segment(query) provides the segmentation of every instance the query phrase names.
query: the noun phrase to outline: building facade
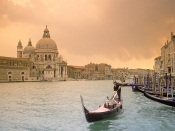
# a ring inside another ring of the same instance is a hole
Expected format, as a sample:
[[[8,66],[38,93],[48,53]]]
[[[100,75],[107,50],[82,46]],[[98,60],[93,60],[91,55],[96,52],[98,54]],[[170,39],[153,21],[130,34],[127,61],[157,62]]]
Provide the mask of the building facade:
[[[78,79],[84,79],[82,77],[82,73],[84,70],[84,66],[78,66],[68,65],[67,69],[68,69],[67,75],[68,73],[68,78],[72,78],[77,80]]]
[[[1,71],[6,68],[1,75],[0,78],[4,79],[0,81],[51,81],[66,80],[67,78],[67,62],[63,60],[63,58],[59,53],[57,47],[57,45],[54,40],[51,39],[49,31],[46,26],[44,30],[42,38],[38,41],[35,48],[32,45],[30,38],[28,44],[23,50],[22,42],[20,41],[18,42],[17,49],[17,58],[14,58],[0,57],[0,64],[1,68],[0,69]],[[18,76],[13,74],[20,74],[20,75],[19,78]]]
[[[155,58],[154,61],[155,64],[154,67],[155,72],[160,73],[161,69],[161,56],[159,56]]]
[[[172,31],[171,34],[171,40],[166,42],[165,44],[161,49],[161,56],[160,69],[162,74],[164,73],[168,73],[170,70],[172,74],[175,75],[174,72],[175,74],[174,70],[175,66],[175,34],[174,36]],[[156,63],[155,64],[156,66]]]
[[[0,56],[0,82],[15,81],[28,81],[30,78],[30,68],[32,64],[32,62],[27,59],[19,58],[6,57]]]
[[[166,79],[165,81],[165,76],[168,76],[166,77],[168,84],[169,85],[174,86],[175,84],[175,69],[174,71],[175,67],[175,34],[174,36],[172,31],[171,33],[171,38],[169,42],[167,39],[167,41],[163,47],[161,49],[161,56],[155,58],[154,62],[155,62],[154,66],[155,70],[155,74],[158,75],[156,76],[161,78],[160,82],[161,80],[161,85],[165,85],[166,81],[165,83]],[[171,79],[168,78],[172,77],[171,78]]]
[[[85,65],[85,69],[83,73],[82,71],[83,78],[87,78],[88,76],[88,79],[92,79],[96,80],[94,79],[101,80],[108,79],[112,79],[112,75],[113,77],[111,70],[111,65],[110,65],[103,63],[98,64],[92,63]]]

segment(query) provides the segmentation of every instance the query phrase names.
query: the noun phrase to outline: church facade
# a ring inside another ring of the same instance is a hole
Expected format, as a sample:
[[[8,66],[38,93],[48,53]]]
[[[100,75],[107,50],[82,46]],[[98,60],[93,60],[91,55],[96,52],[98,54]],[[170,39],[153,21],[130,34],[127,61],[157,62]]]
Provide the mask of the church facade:
[[[34,48],[30,39],[29,40],[28,44],[23,50],[22,42],[20,41],[18,42],[17,49],[17,58],[7,57],[0,57],[0,82],[11,81],[53,81],[66,80],[67,78],[67,62],[63,60],[63,57],[59,54],[58,50],[57,45],[54,40],[51,39],[49,31],[46,26],[44,30],[42,38],[39,40]]]

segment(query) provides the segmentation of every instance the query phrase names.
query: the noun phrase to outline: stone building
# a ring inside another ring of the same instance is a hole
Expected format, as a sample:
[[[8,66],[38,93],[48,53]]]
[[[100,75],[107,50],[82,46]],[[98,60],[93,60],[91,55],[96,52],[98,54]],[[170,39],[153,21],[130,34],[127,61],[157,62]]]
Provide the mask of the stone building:
[[[105,63],[97,64],[92,63],[88,64],[84,66],[73,66],[69,65],[68,68],[68,77],[70,78],[77,79],[81,79],[96,80],[101,80],[112,79],[111,66],[112,65],[104,64]]]
[[[171,34],[171,40],[166,42],[165,44],[161,49],[161,55],[160,70],[161,74],[168,73],[170,73],[170,71],[172,75],[175,75],[175,70],[174,72],[175,66],[175,34],[174,36],[172,31]],[[156,66],[156,63],[155,64]]]
[[[28,81],[30,78],[30,68],[32,64],[32,62],[27,59],[22,58],[18,58],[6,57],[0,56],[0,82],[15,81]]]
[[[35,49],[32,45],[31,39],[30,38],[28,44],[23,50],[22,42],[20,41],[18,42],[17,49],[17,58],[1,57],[0,58],[1,63],[0,64],[1,67],[0,70],[1,71],[6,68],[7,69],[3,71],[3,75],[1,72],[0,77],[4,79],[0,81],[49,81],[66,80],[67,78],[67,62],[63,60],[63,58],[59,53],[57,47],[57,45],[54,40],[51,39],[49,31],[46,26],[42,37],[37,43]],[[21,73],[18,78],[15,74],[18,74]],[[5,68],[5,65],[9,65],[7,66]],[[25,77],[20,77],[23,76]]]
[[[82,73],[84,70],[84,66],[78,66],[68,65],[67,69],[68,71],[67,70],[68,78],[78,79],[82,79]]]
[[[89,78],[90,79],[112,79],[111,65],[105,64],[104,63],[98,64],[91,63],[87,65],[85,65],[85,71],[83,73],[84,78],[85,76]]]
[[[154,67],[155,72],[160,73],[161,69],[161,56],[159,56],[155,58],[154,61],[155,64]]]
[[[175,67],[175,34],[174,36],[172,31],[171,33],[171,38],[169,42],[167,39],[167,41],[163,47],[161,49],[161,56],[155,58],[155,63],[154,65],[155,69],[155,73],[159,76],[156,76],[161,78],[161,83],[165,83],[165,75],[166,73],[168,77],[169,76],[171,75],[171,85],[175,85],[175,69],[174,71]],[[169,79],[168,82],[170,82]]]

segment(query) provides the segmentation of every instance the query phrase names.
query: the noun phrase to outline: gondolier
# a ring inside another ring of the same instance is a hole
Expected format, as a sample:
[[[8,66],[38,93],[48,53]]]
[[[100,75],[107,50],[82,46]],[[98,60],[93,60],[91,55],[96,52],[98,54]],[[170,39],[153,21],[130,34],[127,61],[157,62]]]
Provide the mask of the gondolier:
[[[121,97],[121,84],[116,82],[115,80],[114,82],[114,91],[116,91],[118,95],[120,101]]]

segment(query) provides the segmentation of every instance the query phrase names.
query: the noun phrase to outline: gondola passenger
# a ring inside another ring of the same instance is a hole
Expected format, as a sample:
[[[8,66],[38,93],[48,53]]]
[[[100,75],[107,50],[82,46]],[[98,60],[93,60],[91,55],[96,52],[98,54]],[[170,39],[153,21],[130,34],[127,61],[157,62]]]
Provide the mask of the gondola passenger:
[[[116,105],[115,100],[109,100],[107,99],[104,107],[106,108],[113,109]]]

